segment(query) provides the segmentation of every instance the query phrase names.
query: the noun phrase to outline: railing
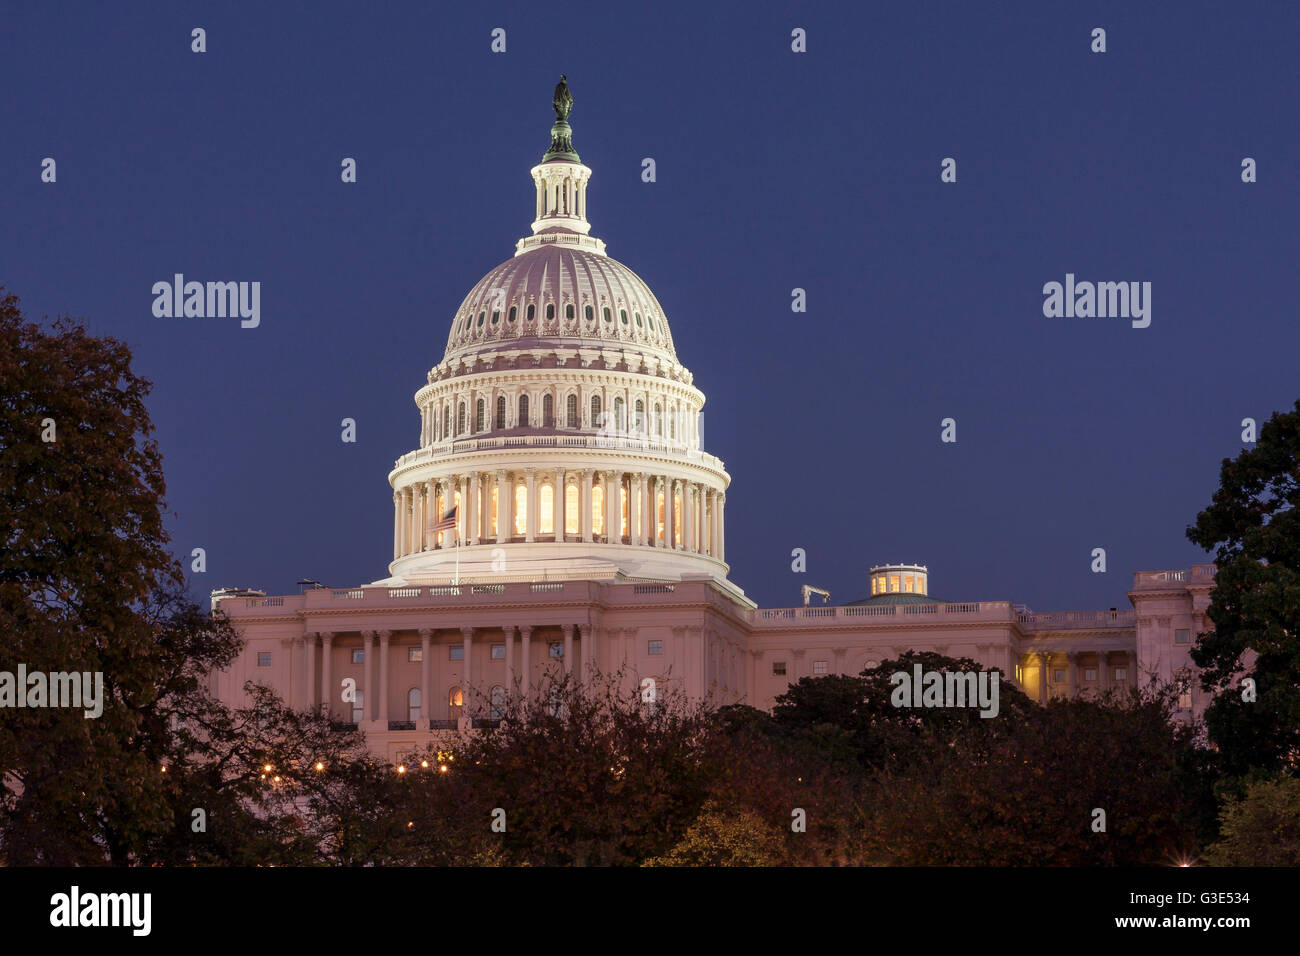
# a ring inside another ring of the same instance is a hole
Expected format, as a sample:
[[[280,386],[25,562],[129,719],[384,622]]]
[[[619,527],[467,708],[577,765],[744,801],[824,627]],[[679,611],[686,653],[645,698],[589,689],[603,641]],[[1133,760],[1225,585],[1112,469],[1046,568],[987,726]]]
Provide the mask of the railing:
[[[1030,613],[1022,613],[1017,616],[1022,628],[1029,630],[1038,630],[1084,628],[1130,627],[1135,625],[1136,613],[1133,609],[1111,611]]]
[[[251,608],[256,607],[262,607],[283,606],[284,602],[284,597],[273,597],[269,598],[265,598],[247,599],[246,606]]]
[[[972,603],[942,604],[865,605],[830,607],[806,607],[775,609],[757,609],[749,612],[750,621],[756,623],[767,621],[798,620],[847,621],[856,618],[866,617],[879,618],[896,618],[912,616],[959,617],[975,614],[982,614],[997,620],[1011,621],[1012,608],[1008,602],[973,602]]]
[[[505,590],[505,584],[487,584],[485,585],[472,585],[470,589],[471,594],[502,594]]]
[[[1189,569],[1141,572],[1137,572],[1134,577],[1134,587],[1138,587],[1188,581],[1213,579],[1217,571],[1216,565],[1210,564],[1194,565]]]
[[[543,448],[578,448],[609,449],[652,452],[683,459],[696,460],[720,470],[725,470],[722,460],[697,448],[688,447],[680,441],[662,440],[653,437],[639,438],[620,436],[615,437],[588,435],[569,436],[565,435],[531,435],[506,438],[485,438],[453,440],[450,444],[430,446],[416,450],[396,459],[394,469],[421,462],[435,460],[473,452],[522,447]]]
[[[564,587],[563,582],[544,582],[542,583],[534,583],[530,585],[530,590],[534,592],[545,592],[562,591]]]
[[[331,591],[332,599],[344,599],[361,600],[365,598],[365,591],[362,589],[354,589],[352,590],[335,590]]]
[[[674,593],[674,586],[671,584],[660,584],[656,585],[634,585],[634,594],[649,594],[670,593]]]
[[[392,588],[388,589],[388,596],[392,598],[419,597],[422,593],[422,589],[417,587],[414,588],[409,587],[405,588]]]
[[[416,723],[413,721],[404,721],[388,720],[388,731],[414,731],[416,728]]]
[[[458,721],[453,719],[430,719],[430,730],[456,730],[458,726]]]

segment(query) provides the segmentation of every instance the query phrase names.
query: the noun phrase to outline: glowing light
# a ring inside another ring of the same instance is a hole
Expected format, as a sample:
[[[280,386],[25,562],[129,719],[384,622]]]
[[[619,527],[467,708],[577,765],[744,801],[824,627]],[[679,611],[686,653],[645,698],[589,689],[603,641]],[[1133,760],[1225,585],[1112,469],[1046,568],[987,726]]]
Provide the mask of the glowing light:
[[[448,767],[444,764],[445,765],[440,765],[439,770],[444,773],[448,771]]]
[[[319,771],[323,771],[324,767],[324,763],[318,761],[315,765],[315,770]]]
[[[264,765],[263,770],[268,773],[273,770],[273,766],[269,763]]]
[[[421,767],[426,769],[429,767],[429,763],[427,759],[421,761]]]
[[[161,771],[162,773],[166,773],[167,772],[167,768],[165,765],[161,767]]]
[[[277,783],[281,781],[281,779],[279,775],[275,775],[277,776],[273,777],[273,782]]]
[[[406,768],[404,764],[399,764],[396,771],[400,774],[404,774],[406,772]]]

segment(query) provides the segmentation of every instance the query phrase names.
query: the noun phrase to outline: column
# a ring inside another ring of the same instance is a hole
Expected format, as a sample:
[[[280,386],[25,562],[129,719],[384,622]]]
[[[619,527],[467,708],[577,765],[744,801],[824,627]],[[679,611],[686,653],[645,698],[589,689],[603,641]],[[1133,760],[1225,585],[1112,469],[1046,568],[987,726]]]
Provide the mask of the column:
[[[580,644],[583,657],[583,670],[594,673],[599,669],[597,639],[595,630],[590,623],[580,625]]]
[[[316,694],[317,690],[316,673],[316,643],[317,635],[313,632],[307,632],[305,637],[306,697],[306,705],[309,710],[316,713],[317,707]]]
[[[401,513],[400,508],[400,494],[395,490],[393,494],[394,512],[393,553],[394,561],[400,556],[400,517]]]
[[[526,519],[526,542],[531,543],[535,542],[537,530],[540,526],[536,478],[536,468],[525,468],[527,510]]]
[[[1108,659],[1108,651],[1098,651],[1098,688],[1100,693],[1106,692],[1110,687],[1110,681]]]
[[[331,668],[333,632],[318,632],[322,642],[321,683],[321,694],[322,712],[327,719],[331,718],[334,693]]]
[[[503,628],[505,641],[506,685],[507,694],[511,695],[515,693],[514,635],[517,628],[508,625]]]
[[[389,717],[389,654],[391,630],[379,630],[380,645],[378,699],[378,708],[377,717],[381,730],[387,730]]]
[[[682,536],[684,549],[688,552],[695,551],[693,518],[694,512],[692,506],[691,499],[694,489],[693,483],[686,481],[683,485],[682,497],[683,517],[683,532]]]
[[[450,478],[441,478],[439,482],[439,489],[442,499],[442,508],[435,508],[434,522],[441,521],[447,511],[451,510],[453,499],[452,486]],[[454,530],[441,532],[444,544],[440,547],[445,547],[455,536]],[[438,537],[435,533],[430,547],[439,548]]]
[[[433,550],[436,546],[436,535],[429,530],[431,525],[437,522],[441,517],[437,505],[437,499],[439,488],[439,484],[436,479],[431,478],[426,483],[426,510],[423,522],[424,550]]]
[[[514,513],[513,503],[514,499],[512,484],[509,480],[505,470],[497,470],[496,475],[497,501],[497,527],[496,540],[498,544],[507,542],[514,533],[513,521]],[[488,530],[491,526],[489,514],[488,523]]]
[[[680,550],[684,544],[685,530],[683,526],[681,510],[677,502],[679,494],[684,499],[683,482],[674,479],[669,483],[670,495],[668,503],[671,508],[671,519],[667,528],[668,548],[676,550]],[[678,528],[681,532],[682,543],[678,544]]]
[[[638,509],[639,513],[638,524],[637,545],[643,546],[647,545],[648,535],[653,535],[649,521],[649,510],[647,485],[648,477],[645,473],[639,473],[636,477],[638,486]]]
[[[571,674],[572,668],[573,640],[574,630],[574,625],[570,624],[566,624],[562,627],[564,638],[564,671]]]
[[[520,664],[521,676],[521,691],[525,696],[529,694],[531,686],[531,654],[530,641],[532,626],[521,626],[519,629],[521,637],[521,660]]]
[[[470,545],[478,546],[482,522],[481,517],[481,510],[479,506],[479,476],[476,471],[469,478],[469,512],[467,516],[467,527]]]
[[[461,683],[464,696],[464,707],[463,714],[469,715],[471,704],[470,690],[472,670],[473,626],[462,626],[461,630],[463,641],[463,674]]]
[[[606,470],[603,477],[605,508],[604,506],[605,534],[607,542],[616,543],[620,541],[621,521],[621,512],[619,498],[619,472]]]
[[[638,485],[639,473],[629,473],[627,477],[628,491],[628,534],[629,544],[634,545],[638,544],[639,529],[641,522],[638,511],[639,507]]]
[[[1078,661],[1079,655],[1077,651],[1071,651],[1067,653],[1068,664],[1069,698],[1077,697],[1079,692],[1079,670]]]
[[[362,631],[363,665],[363,708],[359,724],[367,723],[374,707],[372,673],[372,646],[373,631]]]
[[[565,472],[564,468],[556,468],[554,482],[555,488],[555,540],[561,543],[564,539],[564,529],[567,518],[565,510],[566,506],[565,487],[566,489]]]
[[[1048,680],[1050,663],[1048,654],[1044,652],[1039,652],[1038,657],[1040,664],[1040,676],[1039,699],[1040,704],[1046,706],[1048,698]]]
[[[710,555],[716,559],[718,555],[717,539],[717,492],[710,488],[707,495],[708,503],[708,525],[706,533],[708,537],[708,546]]]
[[[720,561],[725,561],[725,503],[726,497],[725,493],[719,493],[717,497],[717,556]]]
[[[658,530],[658,502],[660,495],[664,493],[664,476],[657,475],[652,478],[650,507],[651,519],[650,523],[653,546],[660,548],[664,547],[664,540]],[[667,522],[668,515],[666,499],[665,501],[665,535],[668,531]]]
[[[581,472],[581,485],[580,489],[581,505],[581,526],[583,543],[591,543],[593,539],[592,502],[592,489],[594,474],[594,469],[586,469]]]
[[[417,729],[428,730],[430,725],[432,681],[431,669],[432,665],[431,656],[431,638],[432,630],[428,628],[422,628],[418,631],[421,641],[421,718],[417,725]]]

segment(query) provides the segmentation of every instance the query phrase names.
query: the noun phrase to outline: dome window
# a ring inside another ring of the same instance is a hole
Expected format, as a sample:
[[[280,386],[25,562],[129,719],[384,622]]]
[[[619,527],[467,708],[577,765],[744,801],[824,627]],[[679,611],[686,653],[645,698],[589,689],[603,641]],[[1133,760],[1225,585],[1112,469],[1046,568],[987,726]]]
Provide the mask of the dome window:
[[[639,312],[635,314],[635,321],[638,328],[641,328],[643,325],[642,318]]]
[[[486,314],[485,311],[481,311],[478,318],[477,325],[478,327],[482,327],[484,323]]]
[[[589,304],[585,306],[585,318],[588,323],[592,322],[594,318],[594,312],[592,306]]]
[[[654,321],[652,316],[647,315],[647,322],[649,327],[651,331],[655,331],[655,326]]]
[[[526,320],[530,322],[534,320],[535,316],[535,307],[532,303],[527,306]]]
[[[517,316],[517,307],[511,306],[508,313],[508,322],[513,324],[516,320]]]
[[[565,306],[565,314],[566,320],[572,321],[575,317],[575,309],[574,305],[570,303]]]
[[[496,326],[499,322],[500,316],[500,310],[494,310],[492,317],[492,324]]]
[[[576,394],[569,394],[566,399],[566,423],[569,428],[578,428],[578,407]]]
[[[603,307],[603,318],[606,323],[610,323],[612,320],[611,313],[609,307]]]
[[[623,325],[628,325],[628,319],[627,314],[625,309],[620,309],[620,315],[621,321]]]
[[[548,303],[546,309],[546,317],[547,321],[553,321],[555,317],[555,307],[553,303]]]

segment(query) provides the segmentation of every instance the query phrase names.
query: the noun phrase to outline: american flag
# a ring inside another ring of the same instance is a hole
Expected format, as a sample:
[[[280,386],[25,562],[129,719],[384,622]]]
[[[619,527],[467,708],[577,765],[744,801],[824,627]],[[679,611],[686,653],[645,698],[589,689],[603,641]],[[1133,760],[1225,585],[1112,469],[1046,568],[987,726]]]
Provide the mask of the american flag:
[[[432,526],[432,531],[438,532],[455,528],[457,524],[457,507],[453,507],[442,519]]]

